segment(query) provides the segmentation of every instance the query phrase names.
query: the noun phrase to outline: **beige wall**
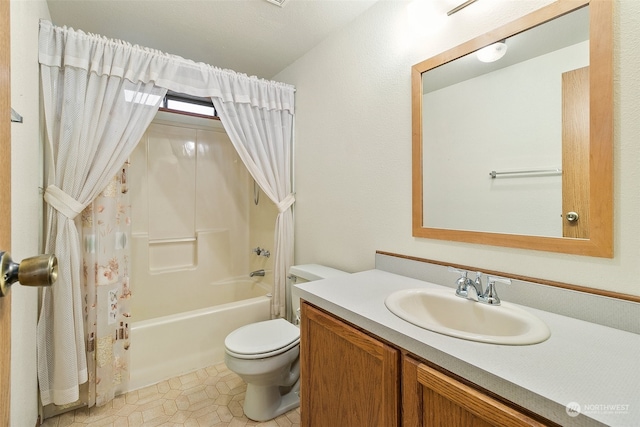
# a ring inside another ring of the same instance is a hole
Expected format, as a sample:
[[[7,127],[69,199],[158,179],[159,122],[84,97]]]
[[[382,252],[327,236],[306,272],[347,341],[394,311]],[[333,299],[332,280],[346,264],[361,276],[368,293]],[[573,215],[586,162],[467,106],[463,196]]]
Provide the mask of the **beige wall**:
[[[274,78],[297,86],[296,147],[296,263],[323,263],[353,272],[373,268],[375,249],[480,267],[632,294],[640,296],[640,223],[636,220],[640,211],[638,166],[640,162],[640,111],[640,51],[637,35],[640,16],[640,2],[633,0],[616,0],[615,5],[615,178],[615,258],[605,259],[413,238],[411,234],[411,176],[410,67],[420,61],[478,35],[490,28],[509,21],[549,1],[512,1],[478,2],[447,20],[447,24],[432,37],[411,42],[407,33],[406,2],[382,0],[355,21],[319,45]],[[469,214],[488,206],[469,206]]]
[[[48,8],[45,1],[12,0],[10,5],[11,11],[11,106],[24,117],[24,124],[12,123],[12,256],[16,261],[40,253],[41,198],[38,187],[42,186],[41,169],[41,141],[39,127],[40,118],[39,101],[38,46],[38,22],[40,18],[50,19]],[[37,309],[37,290],[16,285],[11,290],[12,306],[11,406],[11,427],[35,426],[37,415],[36,337]]]

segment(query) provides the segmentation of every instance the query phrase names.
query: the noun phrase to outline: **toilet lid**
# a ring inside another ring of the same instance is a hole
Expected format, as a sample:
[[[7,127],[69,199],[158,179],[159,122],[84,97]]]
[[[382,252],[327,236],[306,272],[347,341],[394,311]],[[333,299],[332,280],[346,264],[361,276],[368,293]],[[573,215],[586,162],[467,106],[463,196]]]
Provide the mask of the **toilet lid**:
[[[240,356],[266,357],[274,355],[284,351],[298,344],[300,335],[299,329],[284,319],[275,319],[251,324],[239,328],[229,334],[225,340],[225,346],[228,353]]]

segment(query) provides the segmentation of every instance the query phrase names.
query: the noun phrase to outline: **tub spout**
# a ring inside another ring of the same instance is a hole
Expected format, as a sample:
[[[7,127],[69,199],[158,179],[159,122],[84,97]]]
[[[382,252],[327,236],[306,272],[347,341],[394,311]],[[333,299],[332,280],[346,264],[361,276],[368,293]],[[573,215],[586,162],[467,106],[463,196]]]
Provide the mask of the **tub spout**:
[[[264,269],[259,269],[261,270],[257,270],[250,273],[250,277],[261,276],[265,276],[265,272]]]

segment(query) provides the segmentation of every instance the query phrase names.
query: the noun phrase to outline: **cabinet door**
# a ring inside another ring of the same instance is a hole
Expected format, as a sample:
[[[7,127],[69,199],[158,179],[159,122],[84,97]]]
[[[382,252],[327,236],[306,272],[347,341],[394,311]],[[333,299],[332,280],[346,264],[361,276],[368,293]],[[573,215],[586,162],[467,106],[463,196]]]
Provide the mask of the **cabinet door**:
[[[302,306],[301,337],[301,413],[302,426],[325,427],[354,427],[371,427],[375,426],[390,427],[398,426],[399,410],[399,351],[384,343],[303,302]]]
[[[549,425],[538,421],[503,403],[424,364],[406,355],[403,360],[402,426],[476,427],[495,426],[505,427],[516,426],[540,426]]]

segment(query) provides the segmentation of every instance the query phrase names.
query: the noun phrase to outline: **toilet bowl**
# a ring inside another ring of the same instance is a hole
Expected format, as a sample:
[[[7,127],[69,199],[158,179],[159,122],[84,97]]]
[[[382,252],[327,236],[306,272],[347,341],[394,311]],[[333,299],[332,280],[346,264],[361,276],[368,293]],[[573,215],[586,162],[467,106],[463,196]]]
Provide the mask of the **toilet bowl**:
[[[254,421],[266,421],[299,406],[299,329],[284,319],[274,319],[244,326],[232,332],[225,340],[225,362],[228,368],[242,378],[248,384],[243,408],[246,416]]]
[[[243,408],[246,416],[255,421],[267,421],[299,406],[299,345],[300,337],[299,328],[285,319],[274,319],[243,326],[230,333],[225,340],[225,362],[227,367],[247,383],[247,388]],[[291,267],[287,290],[287,306],[292,307],[294,314],[299,305],[299,298],[291,297],[293,284],[297,283],[348,274],[342,271],[313,264]]]

